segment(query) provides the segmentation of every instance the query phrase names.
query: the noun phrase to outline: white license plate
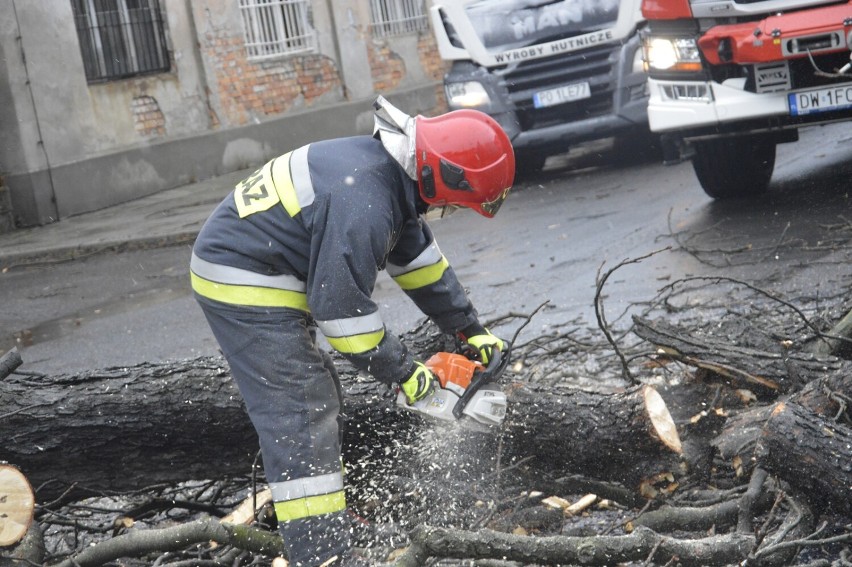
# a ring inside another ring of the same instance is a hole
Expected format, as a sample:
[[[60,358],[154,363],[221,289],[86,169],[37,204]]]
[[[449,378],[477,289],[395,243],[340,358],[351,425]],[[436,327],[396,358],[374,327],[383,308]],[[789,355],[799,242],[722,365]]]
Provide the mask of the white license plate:
[[[788,94],[789,109],[792,116],[799,116],[823,112],[852,108],[852,84],[847,84],[792,93]]]
[[[537,108],[547,107],[569,102],[590,98],[590,87],[588,82],[580,82],[537,92],[533,97],[534,106]]]

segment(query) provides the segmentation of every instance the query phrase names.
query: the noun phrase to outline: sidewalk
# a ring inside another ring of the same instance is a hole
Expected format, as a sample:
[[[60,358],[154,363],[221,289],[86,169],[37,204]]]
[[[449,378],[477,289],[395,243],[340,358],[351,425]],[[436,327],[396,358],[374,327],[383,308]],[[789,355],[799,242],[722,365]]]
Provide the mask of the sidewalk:
[[[6,234],[0,234],[0,270],[52,261],[60,261],[83,257],[106,251],[145,249],[193,242],[203,223],[215,207],[252,169],[245,169],[158,193],[130,202],[93,212],[75,216],[44,226],[16,230]]]

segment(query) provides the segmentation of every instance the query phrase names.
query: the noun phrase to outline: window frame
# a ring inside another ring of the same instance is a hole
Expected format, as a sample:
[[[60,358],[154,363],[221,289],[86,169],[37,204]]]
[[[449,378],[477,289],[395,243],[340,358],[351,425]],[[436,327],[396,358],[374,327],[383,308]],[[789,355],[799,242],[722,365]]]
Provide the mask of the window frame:
[[[248,60],[254,62],[315,53],[318,51],[318,35],[312,21],[312,5],[310,0],[239,0],[239,6],[245,46]]]
[[[425,0],[370,0],[371,23],[370,27],[374,38],[389,38],[412,34],[417,34],[429,30],[429,24],[428,11]]]
[[[171,71],[171,59],[166,37],[166,28],[159,0],[72,0],[72,8],[87,82],[91,84],[125,79],[137,76],[162,73]],[[114,2],[115,10],[106,10],[108,2]],[[133,1],[138,7],[128,6]],[[108,22],[115,17],[116,22]]]

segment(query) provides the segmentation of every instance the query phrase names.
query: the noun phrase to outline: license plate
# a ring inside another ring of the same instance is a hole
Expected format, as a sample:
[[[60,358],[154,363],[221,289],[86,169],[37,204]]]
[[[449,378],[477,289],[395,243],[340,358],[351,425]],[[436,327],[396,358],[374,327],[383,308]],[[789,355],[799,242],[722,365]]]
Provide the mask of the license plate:
[[[590,98],[590,87],[588,82],[580,82],[537,92],[533,97],[534,106],[537,108],[547,107],[569,102]]]
[[[799,116],[811,114],[852,108],[852,84],[847,84],[792,93],[788,94],[789,109],[792,116]]]

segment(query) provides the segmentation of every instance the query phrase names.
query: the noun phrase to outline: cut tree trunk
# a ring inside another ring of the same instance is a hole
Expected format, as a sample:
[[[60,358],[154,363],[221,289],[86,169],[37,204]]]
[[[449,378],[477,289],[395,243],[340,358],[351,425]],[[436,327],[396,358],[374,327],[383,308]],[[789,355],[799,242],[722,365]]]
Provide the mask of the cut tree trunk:
[[[735,413],[726,421],[722,430],[710,443],[724,464],[730,465],[738,475],[749,474],[756,461],[755,452],[756,446],[775,407],[771,405],[757,407],[741,412]],[[816,415],[812,419],[823,419],[842,423],[844,417],[846,423],[852,422],[852,408],[840,402],[852,391],[852,374],[847,369],[812,381],[798,392],[785,399]]]
[[[668,473],[677,474],[682,448],[675,425],[662,398],[651,386],[637,386],[617,393],[603,393],[578,390],[550,390],[533,385],[508,389],[509,409],[504,427],[510,455],[535,455],[554,471],[585,473],[594,478],[621,482],[633,488],[650,488],[647,483]]]
[[[26,534],[33,520],[35,501],[32,489],[25,476],[15,467],[5,464],[0,464],[0,547],[10,546],[19,542]]]
[[[198,359],[102,370],[79,375],[36,378],[14,376],[0,383],[0,418],[6,431],[13,432],[0,447],[0,459],[18,465],[36,487],[39,501],[47,501],[63,493],[72,482],[91,489],[110,491],[135,490],[158,483],[250,473],[258,448],[257,439],[223,358],[207,357]],[[547,465],[566,473],[573,472],[629,482],[635,487],[647,478],[673,471],[678,461],[678,437],[664,403],[651,387],[639,387],[617,394],[596,394],[567,391],[558,393],[522,387],[511,392],[509,417],[502,430],[510,450],[504,450],[506,462],[531,455],[544,456]],[[387,395],[385,387],[358,375],[342,362],[338,366],[346,396],[344,412],[348,418],[343,452],[347,462],[355,462],[366,453],[382,459],[386,449],[412,433],[418,418],[395,408],[393,395]]]
[[[837,424],[795,403],[782,402],[775,405],[761,435],[756,453],[761,466],[787,482],[805,497],[815,510],[827,508],[846,514],[852,513],[852,429]]]

